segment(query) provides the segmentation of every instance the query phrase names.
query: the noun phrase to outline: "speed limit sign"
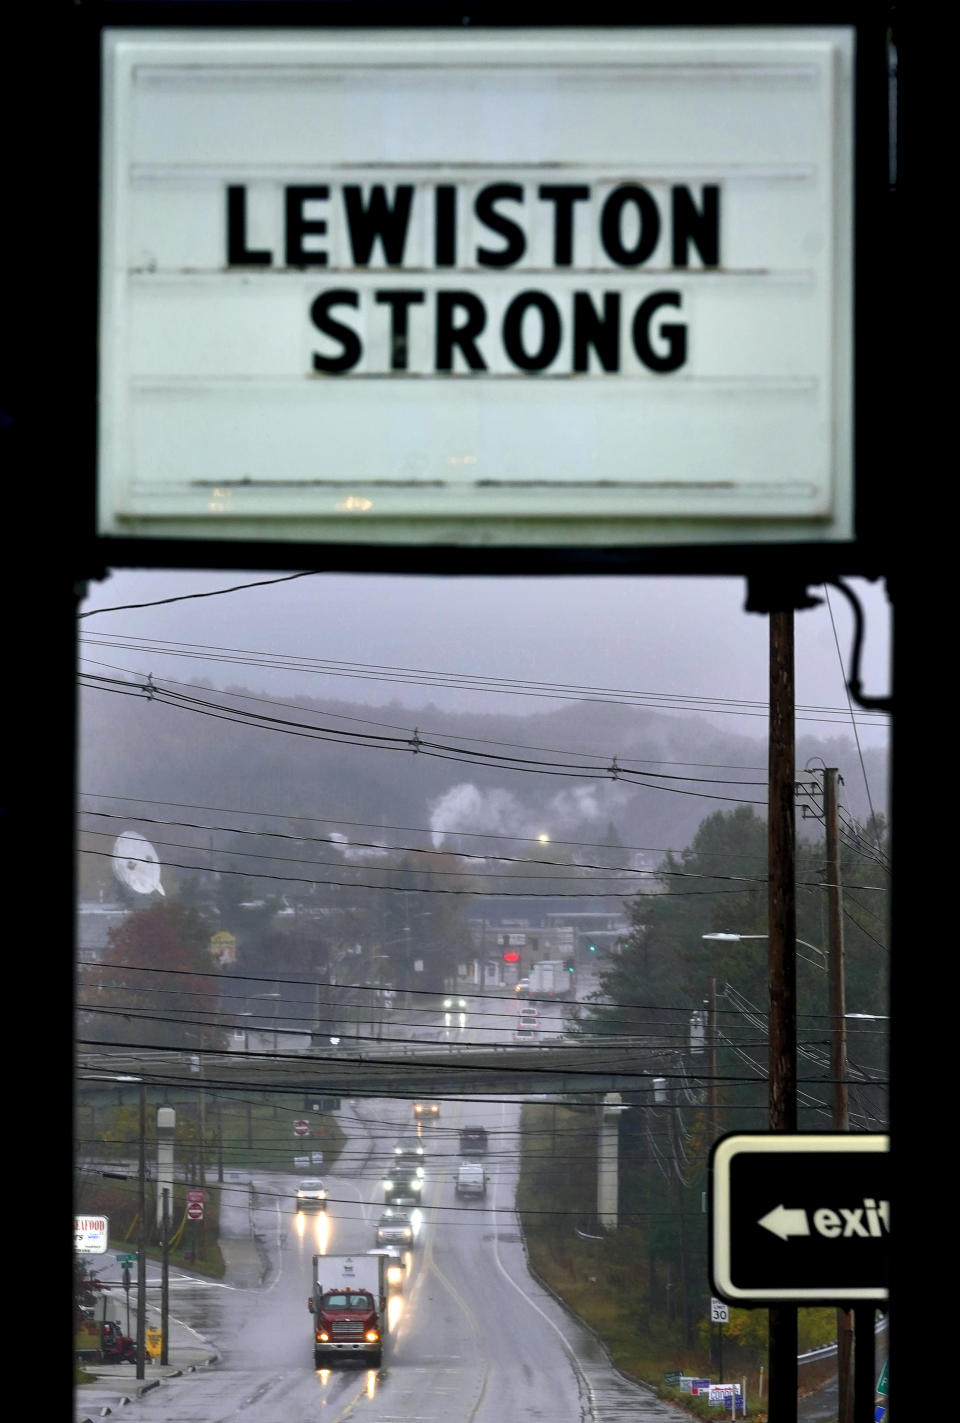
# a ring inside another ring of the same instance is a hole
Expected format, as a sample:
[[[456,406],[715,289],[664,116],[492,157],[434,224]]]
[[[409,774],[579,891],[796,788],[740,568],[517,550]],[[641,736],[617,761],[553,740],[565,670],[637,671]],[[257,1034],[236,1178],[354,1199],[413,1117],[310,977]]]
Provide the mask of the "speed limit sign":
[[[716,1323],[724,1324],[729,1322],[729,1310],[727,1304],[712,1296],[711,1301],[711,1322]]]

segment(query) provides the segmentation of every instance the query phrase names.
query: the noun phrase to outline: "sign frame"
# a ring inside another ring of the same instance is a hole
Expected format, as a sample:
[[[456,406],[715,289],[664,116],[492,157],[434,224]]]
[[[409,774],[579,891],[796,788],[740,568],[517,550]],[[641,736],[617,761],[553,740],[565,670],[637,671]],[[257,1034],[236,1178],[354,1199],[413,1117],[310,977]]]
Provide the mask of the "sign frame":
[[[888,1133],[814,1132],[730,1133],[718,1139],[711,1149],[709,1165],[709,1242],[711,1287],[716,1297],[740,1308],[767,1307],[786,1304],[888,1307],[889,1284],[848,1284],[831,1277],[822,1284],[798,1283],[773,1279],[777,1271],[795,1269],[799,1277],[807,1267],[801,1256],[785,1266],[776,1245],[778,1240],[799,1253],[804,1247],[792,1242],[799,1238],[815,1241],[813,1248],[822,1251],[821,1240],[829,1241],[828,1250],[842,1252],[844,1238],[855,1242],[847,1251],[868,1249],[870,1270],[879,1268],[889,1281],[890,1256],[889,1201],[867,1193],[853,1210],[853,1202],[830,1199],[825,1163],[831,1158],[845,1157],[848,1175],[854,1162],[883,1159],[887,1197],[893,1187],[889,1172],[890,1137]],[[779,1158],[793,1174],[782,1181],[762,1182],[756,1198],[765,1201],[761,1208],[753,1200],[737,1213],[736,1190],[745,1191],[742,1178],[736,1187],[732,1177],[746,1165],[761,1171]],[[763,1255],[769,1283],[743,1279],[756,1267],[743,1242],[756,1224],[766,1232],[755,1253]],[[801,1200],[804,1184],[796,1184],[810,1158],[817,1158],[824,1197],[813,1202]],[[876,1185],[866,1181],[867,1192],[876,1192]],[[765,1214],[758,1218],[754,1213],[759,1207]]]
[[[875,435],[858,413],[881,368],[880,255],[867,235],[875,228],[887,190],[885,28],[864,6],[837,6],[834,14],[809,13],[801,6],[769,23],[744,12],[742,22],[769,31],[836,25],[850,29],[854,37],[852,190],[852,346],[854,353],[851,381],[852,504],[849,536],[825,537],[795,529],[782,539],[768,530],[758,542],[746,530],[730,542],[691,530],[677,543],[661,544],[641,532],[626,541],[610,522],[608,539],[585,537],[586,519],[562,531],[554,521],[520,520],[475,544],[437,521],[398,537],[367,538],[359,525],[356,537],[271,537],[267,525],[255,530],[240,524],[228,535],[178,533],[175,523],[157,534],[148,526],[133,532],[98,529],[96,480],[79,498],[90,556],[96,564],[235,568],[240,566],[479,575],[653,572],[803,576],[809,581],[873,570],[886,543],[887,511],[885,480],[871,467],[871,481],[859,484],[856,469],[870,466]],[[100,37],[104,29],[147,24],[155,27],[258,30],[298,25],[324,33],[335,29],[312,4],[228,6],[217,9],[215,19],[198,3],[195,18],[178,7],[119,5],[88,6],[77,22],[84,28],[88,53],[96,46],[97,88],[103,90]],[[506,23],[494,6],[473,6],[468,18],[452,10],[449,21],[411,11],[402,22],[379,6],[352,5],[349,23],[357,28],[459,30],[488,26],[492,33],[525,25],[546,35],[555,29],[601,30],[615,26],[640,33],[664,27],[691,28],[701,17],[693,8],[645,17],[643,25],[622,25],[622,14],[600,8],[586,24],[544,24],[541,13],[519,10]],[[712,29],[732,31],[740,22],[735,14]]]
[[[74,1219],[75,1243],[74,1247],[76,1254],[98,1256],[109,1252],[109,1217],[99,1214],[93,1215],[75,1214]]]

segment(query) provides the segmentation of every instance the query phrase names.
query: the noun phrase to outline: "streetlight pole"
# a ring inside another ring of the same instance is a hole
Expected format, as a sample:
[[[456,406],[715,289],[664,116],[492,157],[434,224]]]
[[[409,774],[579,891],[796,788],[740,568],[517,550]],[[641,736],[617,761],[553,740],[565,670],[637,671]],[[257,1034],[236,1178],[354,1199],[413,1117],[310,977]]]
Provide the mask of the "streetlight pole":
[[[707,1018],[708,1066],[708,1134],[711,1146],[718,1136],[717,1087],[716,1079],[717,1069],[717,1003],[716,978],[712,976]]]
[[[770,936],[766,934],[746,934],[731,932],[713,932],[701,935],[704,940],[716,941],[737,942],[749,940],[768,940]],[[795,938],[795,943],[810,949],[821,956],[824,962],[819,964],[814,960],[807,959],[805,955],[796,955],[817,968],[825,968],[828,956],[822,948],[800,938]]]

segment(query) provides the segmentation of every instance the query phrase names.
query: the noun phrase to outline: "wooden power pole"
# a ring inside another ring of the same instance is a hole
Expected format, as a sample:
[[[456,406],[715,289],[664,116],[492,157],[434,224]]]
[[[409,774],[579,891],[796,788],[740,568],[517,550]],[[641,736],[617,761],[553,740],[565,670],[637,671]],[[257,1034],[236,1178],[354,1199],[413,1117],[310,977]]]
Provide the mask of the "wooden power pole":
[[[769,997],[769,1118],[772,1131],[796,1132],[797,1126],[795,812],[794,807],[795,741],[794,612],[771,608],[769,615],[769,747],[768,751]],[[778,1305],[769,1310],[769,1416],[780,1423],[797,1417],[798,1362],[798,1322],[796,1305]]]
[[[828,982],[831,1076],[833,1083],[832,1106],[832,1125],[836,1131],[845,1132],[849,1129],[845,1011],[845,985],[842,889],[838,826],[838,769],[827,767],[824,771],[824,810],[828,915]],[[850,1309],[837,1308],[837,1349],[838,1423],[853,1423],[853,1318]]]

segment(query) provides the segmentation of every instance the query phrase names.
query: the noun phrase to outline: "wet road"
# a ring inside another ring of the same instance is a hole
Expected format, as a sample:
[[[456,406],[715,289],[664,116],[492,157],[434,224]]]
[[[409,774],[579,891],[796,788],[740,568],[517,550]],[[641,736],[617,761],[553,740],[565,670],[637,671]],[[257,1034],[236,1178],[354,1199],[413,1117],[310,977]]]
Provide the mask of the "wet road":
[[[395,1136],[411,1131],[409,1103],[361,1103],[338,1172],[327,1176],[329,1213],[297,1218],[291,1208],[295,1177],[279,1175],[224,1182],[223,1228],[241,1235],[254,1228],[268,1267],[263,1285],[202,1284],[180,1277],[170,1280],[170,1312],[217,1345],[220,1360],[211,1368],[165,1382],[123,1407],[126,1419],[153,1418],[169,1423],[273,1423],[322,1414],[326,1423],[362,1418],[372,1423],[522,1423],[652,1423],[683,1418],[675,1408],[615,1373],[595,1339],[529,1276],[513,1207],[520,1103],[444,1103],[440,1121],[424,1129],[427,1177],[422,1218],[403,1294],[391,1304],[391,1334],[379,1371],[353,1366],[314,1370],[308,1309],[312,1253],[360,1252],[373,1246],[374,1223],[381,1210],[383,1166]],[[490,1138],[490,1188],[485,1202],[460,1202],[455,1197],[452,1177],[463,1113],[486,1124]]]

